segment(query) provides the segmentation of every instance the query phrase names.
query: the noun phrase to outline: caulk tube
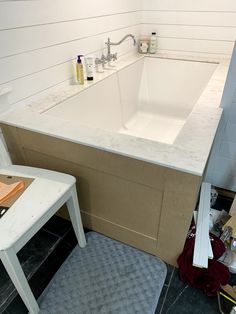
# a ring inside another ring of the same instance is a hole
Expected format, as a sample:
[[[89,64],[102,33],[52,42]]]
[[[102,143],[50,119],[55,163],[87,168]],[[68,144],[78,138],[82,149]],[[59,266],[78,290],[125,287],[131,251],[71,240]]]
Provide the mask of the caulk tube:
[[[84,60],[85,60],[85,64],[87,79],[89,81],[93,80],[93,69],[94,71],[93,67],[94,69],[93,61],[93,57],[85,57]]]

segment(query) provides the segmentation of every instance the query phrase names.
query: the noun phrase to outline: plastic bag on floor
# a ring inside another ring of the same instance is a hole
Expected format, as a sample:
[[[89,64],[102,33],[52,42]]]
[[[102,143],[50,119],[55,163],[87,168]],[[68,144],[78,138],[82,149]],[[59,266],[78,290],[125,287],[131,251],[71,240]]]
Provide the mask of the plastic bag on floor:
[[[229,282],[230,275],[229,271],[227,267],[221,263],[217,261],[220,256],[225,252],[225,247],[223,243],[219,238],[214,235],[210,233],[210,236],[214,258],[209,261],[207,269],[201,268],[196,267],[192,265],[194,248],[195,236],[196,229],[195,226],[192,226],[189,231],[185,245],[182,253],[179,257],[177,261],[179,266],[179,275],[181,280],[197,288],[201,289],[209,296],[216,296],[219,289],[221,285],[225,285]]]

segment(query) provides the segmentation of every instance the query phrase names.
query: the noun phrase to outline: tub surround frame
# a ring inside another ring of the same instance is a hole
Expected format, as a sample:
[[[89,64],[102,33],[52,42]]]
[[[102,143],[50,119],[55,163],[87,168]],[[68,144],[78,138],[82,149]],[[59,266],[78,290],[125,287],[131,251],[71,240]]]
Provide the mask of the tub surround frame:
[[[172,265],[176,265],[176,259],[182,250],[195,207],[205,168],[222,111],[219,107],[229,64],[229,60],[207,60],[201,56],[185,55],[182,59],[203,62],[216,62],[218,66],[174,143],[170,145],[84,126],[68,121],[43,114],[48,109],[75,95],[85,88],[92,88],[98,81],[83,87],[77,86],[70,86],[33,104],[23,107],[15,108],[1,116],[1,127],[14,163],[36,166],[70,173],[78,178],[78,188],[83,222],[85,226],[99,232],[143,250],[156,255]],[[116,75],[117,71],[139,60],[145,56],[132,56],[118,64],[117,69],[104,74],[103,79],[111,75]],[[180,55],[167,54],[158,54],[154,57],[180,59]]]
[[[81,212],[84,226],[150,253],[158,256],[170,264],[175,265],[178,256],[182,249],[191,220],[192,212],[195,206],[201,181],[201,177],[119,155],[45,135],[1,124],[2,128],[13,162],[64,172],[75,175],[77,179]],[[61,214],[67,219],[66,211]]]

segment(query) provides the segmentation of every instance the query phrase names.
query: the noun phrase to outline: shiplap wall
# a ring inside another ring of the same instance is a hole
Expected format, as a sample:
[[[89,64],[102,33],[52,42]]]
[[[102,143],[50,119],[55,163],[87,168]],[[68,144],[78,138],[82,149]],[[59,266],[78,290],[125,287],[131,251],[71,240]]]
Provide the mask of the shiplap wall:
[[[9,96],[10,104],[18,103],[22,100],[26,101],[46,93],[52,88],[69,82],[73,75],[73,69],[72,62],[77,54],[87,54],[100,55],[105,47],[104,43],[109,35],[115,41],[128,33],[148,35],[155,30],[158,34],[158,50],[168,50],[206,53],[228,55],[232,52],[233,43],[236,38],[236,0],[200,0],[196,1],[182,0],[100,0],[96,4],[83,0],[37,0],[13,1],[0,1],[0,88],[9,87],[14,91]],[[231,78],[228,84],[228,93],[224,105],[225,113],[219,129],[208,169],[207,176],[212,184],[236,191],[236,98],[234,76],[236,72],[236,65],[234,61],[231,68]],[[130,52],[135,49],[130,40],[115,48],[120,55]]]
[[[168,50],[194,52],[228,55],[232,53],[234,40],[236,39],[236,1],[232,0],[200,0],[196,1],[182,0],[151,0],[147,1],[143,1],[143,12],[141,24],[141,34],[147,35],[156,30],[158,34],[158,46],[160,50]]]
[[[95,4],[84,0],[72,0],[68,1],[62,0],[39,0],[17,1],[0,1],[0,88],[9,87],[13,90],[9,97],[10,104],[14,104],[23,100],[31,98],[39,93],[59,84],[66,83],[73,77],[73,61],[77,54],[100,56],[103,51],[108,35],[114,41],[119,40],[128,33],[139,34],[141,0],[101,0]],[[127,53],[136,48],[132,45],[132,41],[127,39],[124,43],[115,48],[119,55]]]
[[[159,50],[168,50],[188,52],[197,52],[209,54],[219,54],[223,56],[227,56],[231,55],[236,37],[236,0],[200,0],[196,1],[182,0],[151,0],[147,1],[143,1],[143,13],[141,21],[141,34],[145,36],[150,34],[153,30],[158,32],[158,46]],[[222,105],[224,112],[217,134],[210,159],[208,165],[206,176],[206,180],[219,187],[231,190],[236,191],[236,50],[232,60],[226,88],[222,101]]]

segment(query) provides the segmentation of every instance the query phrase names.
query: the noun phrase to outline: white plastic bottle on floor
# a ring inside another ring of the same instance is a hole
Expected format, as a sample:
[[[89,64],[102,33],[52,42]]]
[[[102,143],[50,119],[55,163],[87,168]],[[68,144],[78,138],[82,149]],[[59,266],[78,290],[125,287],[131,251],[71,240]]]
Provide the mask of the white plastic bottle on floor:
[[[150,39],[149,51],[151,54],[155,54],[157,51],[157,37],[156,32],[152,32]]]

